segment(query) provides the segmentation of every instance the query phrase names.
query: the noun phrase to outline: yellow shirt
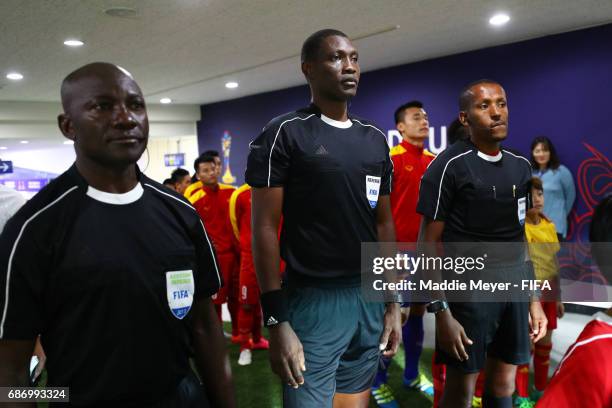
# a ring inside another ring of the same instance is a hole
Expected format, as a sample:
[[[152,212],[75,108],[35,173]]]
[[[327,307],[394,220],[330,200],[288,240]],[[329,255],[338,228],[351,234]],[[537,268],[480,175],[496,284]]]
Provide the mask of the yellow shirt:
[[[536,225],[528,222],[525,223],[525,229],[526,239],[529,245],[529,253],[534,266],[536,279],[551,279],[557,276],[558,272],[558,266],[556,258],[556,254],[560,249],[560,245],[556,233],[555,225],[553,223],[541,218],[540,223]]]

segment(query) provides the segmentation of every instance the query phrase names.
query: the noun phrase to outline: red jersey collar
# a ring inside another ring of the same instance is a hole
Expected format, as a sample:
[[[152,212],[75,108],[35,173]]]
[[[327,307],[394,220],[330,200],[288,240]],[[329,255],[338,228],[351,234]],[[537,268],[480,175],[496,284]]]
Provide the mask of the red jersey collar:
[[[202,188],[203,188],[205,192],[217,192],[219,189],[220,188],[218,182],[214,187],[210,187],[202,183]]]
[[[423,153],[424,147],[418,147],[410,143],[405,140],[401,140],[403,141],[399,144],[403,147],[409,152],[416,155],[419,155]]]

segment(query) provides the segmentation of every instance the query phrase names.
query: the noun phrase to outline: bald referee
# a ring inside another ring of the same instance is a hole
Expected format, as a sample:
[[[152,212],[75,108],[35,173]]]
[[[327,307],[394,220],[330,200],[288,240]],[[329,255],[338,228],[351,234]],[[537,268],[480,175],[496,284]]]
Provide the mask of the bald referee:
[[[502,262],[486,269],[487,275],[504,276],[516,282],[533,277],[524,261],[524,226],[531,173],[529,161],[515,152],[501,146],[508,133],[508,109],[505,91],[499,83],[491,80],[480,80],[466,86],[460,95],[459,106],[461,123],[469,129],[470,140],[459,140],[434,159],[422,178],[417,211],[425,217],[425,242],[509,242],[507,253],[518,247],[520,251]],[[446,383],[440,407],[470,407],[478,372],[485,367],[485,390],[482,406],[489,408],[511,408],[516,366],[530,361],[530,341],[537,342],[546,333],[546,318],[537,299],[532,298],[529,302],[490,302],[485,304],[474,302],[451,303],[441,300],[433,301],[427,308],[436,316],[436,353],[440,362],[447,365]]]
[[[381,348],[388,356],[395,353],[401,338],[398,304],[366,303],[361,296],[360,279],[360,243],[377,241],[396,242],[389,198],[391,183],[392,166],[385,134],[369,122],[348,114],[348,101],[356,94],[360,73],[357,50],[344,33],[329,29],[314,33],[304,42],[301,55],[303,72],[311,88],[312,102],[311,106],[274,118],[251,143],[246,174],[246,182],[252,186],[253,250],[256,271],[260,285],[264,321],[270,332],[270,357],[273,371],[285,382],[283,399],[285,407],[315,408],[326,407],[367,407],[371,385],[376,371]],[[287,281],[283,290],[279,279],[280,253],[286,262]],[[280,243],[277,234],[281,213],[283,221]]]
[[[94,63],[82,67],[68,75],[62,84],[61,95],[64,112],[58,117],[59,128],[67,139],[74,140],[76,163],[32,198],[7,224],[0,238],[0,386],[26,386],[28,365],[38,333],[47,355],[47,386],[69,388],[71,404],[77,406],[208,407],[235,407],[231,376],[221,329],[210,298],[220,287],[221,281],[211,243],[196,211],[185,199],[142,174],[136,164],[147,145],[149,127],[144,98],[138,85],[127,71],[109,63]],[[203,386],[190,369],[190,356],[195,360]]]

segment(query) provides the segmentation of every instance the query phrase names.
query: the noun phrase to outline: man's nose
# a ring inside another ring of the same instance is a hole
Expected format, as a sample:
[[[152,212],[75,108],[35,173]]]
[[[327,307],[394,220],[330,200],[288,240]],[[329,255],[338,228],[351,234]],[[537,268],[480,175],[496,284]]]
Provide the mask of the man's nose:
[[[115,115],[114,119],[115,123],[115,126],[123,128],[131,129],[137,125],[137,123],[133,116],[133,113],[129,110],[125,104],[120,104],[115,111]]]
[[[344,59],[343,70],[344,72],[351,73],[355,73],[357,70],[357,62],[353,61],[351,57],[348,57]]]
[[[501,115],[501,111],[499,107],[495,104],[492,104],[489,109],[490,115],[493,118],[499,118]]]

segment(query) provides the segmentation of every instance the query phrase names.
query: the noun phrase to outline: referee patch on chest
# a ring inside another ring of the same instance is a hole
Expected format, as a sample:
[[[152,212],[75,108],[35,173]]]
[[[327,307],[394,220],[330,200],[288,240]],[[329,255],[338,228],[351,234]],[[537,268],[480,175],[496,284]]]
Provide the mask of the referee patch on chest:
[[[367,198],[371,207],[371,208],[375,208],[377,204],[379,193],[381,181],[381,177],[366,175],[366,188]]]
[[[168,304],[173,315],[179,319],[183,319],[188,313],[192,305],[195,285],[192,270],[183,270],[179,271],[170,271],[166,272],[166,283]]]

